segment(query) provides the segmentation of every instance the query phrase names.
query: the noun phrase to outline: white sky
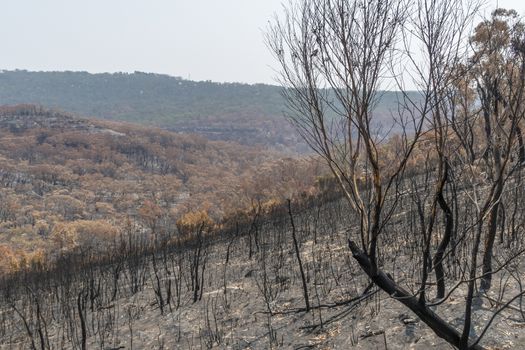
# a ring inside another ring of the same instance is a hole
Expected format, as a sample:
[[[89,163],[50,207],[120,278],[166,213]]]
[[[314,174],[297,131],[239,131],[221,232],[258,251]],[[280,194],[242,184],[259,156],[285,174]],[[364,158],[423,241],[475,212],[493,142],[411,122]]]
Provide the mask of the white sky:
[[[0,23],[0,69],[55,70],[67,70],[97,72],[137,71],[161,73],[199,80],[257,83],[275,83],[271,66],[275,66],[273,59],[264,43],[263,32],[274,13],[281,10],[281,0],[1,0]],[[499,0],[499,7],[514,8],[525,17],[525,0]],[[488,2],[493,9],[496,5],[496,1]]]

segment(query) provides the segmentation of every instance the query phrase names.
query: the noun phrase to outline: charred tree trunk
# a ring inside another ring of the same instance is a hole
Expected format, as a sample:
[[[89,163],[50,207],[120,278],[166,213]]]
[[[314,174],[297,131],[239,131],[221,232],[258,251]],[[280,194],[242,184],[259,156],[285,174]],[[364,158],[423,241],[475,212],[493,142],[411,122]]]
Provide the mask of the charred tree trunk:
[[[482,276],[480,285],[481,289],[486,291],[491,288],[492,278],[492,261],[493,249],[497,232],[497,225],[499,210],[500,203],[496,202],[490,212],[488,226],[489,226],[487,234],[485,240],[484,245],[484,249],[482,266]]]
[[[87,348],[87,338],[86,315],[86,300],[88,296],[88,293],[83,290],[79,292],[77,300],[78,316],[79,314],[81,333],[81,348],[82,350],[86,350]]]
[[[455,347],[460,347],[461,334],[457,330],[426,306],[419,303],[419,300],[410,293],[399,286],[388,276],[383,271],[372,265],[369,257],[353,242],[349,240],[349,246],[352,252],[354,258],[359,264],[362,269],[371,279],[377,286],[387,293],[393,298],[396,299],[412,311],[428,326],[434,331],[436,335],[442,338]],[[476,344],[468,348],[474,350],[484,350],[482,346]]]
[[[294,246],[295,251],[298,262],[302,283],[303,291],[305,302],[306,312],[310,312],[310,306],[307,286],[306,279],[300,255],[300,252],[296,235],[296,230],[291,207],[291,202],[292,201],[288,200],[288,211],[292,228],[292,235]]]
[[[518,142],[518,156],[519,164],[521,164],[525,163],[525,146],[521,129],[519,126],[516,126],[516,134]]]
[[[444,213],[445,219],[445,230],[436,252],[433,258],[433,263],[435,271],[437,287],[437,292],[436,297],[440,299],[445,297],[445,284],[443,262],[443,258],[446,250],[452,238],[454,226],[454,217],[451,209],[444,198],[443,191],[448,178],[448,163],[445,161],[444,176],[437,194],[437,201],[441,209]]]
[[[495,154],[495,163],[498,176],[496,180],[494,198],[494,203],[489,214],[488,231],[486,237],[485,237],[482,267],[482,277],[480,286],[482,290],[490,290],[492,279],[492,261],[493,249],[497,233],[497,227],[500,205],[501,205],[500,200],[503,190],[504,185],[504,181],[501,174],[501,156],[497,148],[494,150]]]

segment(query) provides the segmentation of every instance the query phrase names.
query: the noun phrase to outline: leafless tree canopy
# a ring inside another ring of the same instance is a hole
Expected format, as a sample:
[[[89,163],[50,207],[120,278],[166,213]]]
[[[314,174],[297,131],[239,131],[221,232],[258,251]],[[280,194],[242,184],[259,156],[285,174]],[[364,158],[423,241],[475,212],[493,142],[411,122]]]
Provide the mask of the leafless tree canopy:
[[[348,215],[356,215],[356,228],[349,230],[349,247],[362,269],[375,284],[414,312],[439,336],[460,349],[481,348],[480,341],[493,320],[504,308],[497,309],[481,335],[473,333],[473,302],[482,295],[488,295],[493,277],[521,254],[519,227],[508,221],[508,208],[517,206],[521,198],[508,199],[512,188],[521,182],[521,170],[525,157],[521,128],[523,123],[524,51],[524,24],[514,11],[499,9],[479,24],[480,3],[469,1],[433,0],[402,1],[396,0],[351,1],[337,0],[308,0],[288,3],[283,16],[272,23],[267,34],[267,43],[278,62],[278,80],[284,87],[283,93],[288,103],[288,116],[312,148],[325,159],[352,209]],[[399,272],[387,265],[398,258],[398,252],[389,249],[388,243],[396,240],[391,224],[406,212],[406,201],[417,208],[417,227],[410,230],[419,252],[401,264],[419,264],[420,273],[411,290],[403,288]],[[437,314],[431,306],[444,305],[453,293],[463,293],[466,303],[462,326],[459,330]],[[379,122],[377,106],[385,89],[397,90],[397,107],[389,113],[401,131],[391,131]],[[457,256],[462,274],[453,278],[444,263],[447,256]],[[506,246],[495,247],[496,235],[502,226],[500,242]],[[510,302],[520,295],[508,295]],[[482,288],[476,293],[478,280]]]

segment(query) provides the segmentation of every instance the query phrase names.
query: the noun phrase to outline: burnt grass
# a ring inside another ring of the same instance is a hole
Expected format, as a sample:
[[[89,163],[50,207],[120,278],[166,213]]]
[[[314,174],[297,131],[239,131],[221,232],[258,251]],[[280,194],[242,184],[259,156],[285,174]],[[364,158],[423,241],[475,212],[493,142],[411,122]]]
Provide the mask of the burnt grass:
[[[292,215],[310,306],[307,312],[298,258],[294,247],[291,219],[286,205],[267,215],[255,215],[241,223],[232,224],[219,235],[211,236],[196,230],[194,239],[182,245],[160,245],[153,250],[144,248],[147,244],[131,234],[121,244],[126,253],[115,254],[97,262],[81,263],[92,258],[89,252],[66,258],[54,270],[21,274],[2,281],[0,301],[0,349],[266,349],[275,348],[298,349],[445,349],[451,348],[399,302],[377,289],[361,271],[348,248],[348,239],[355,237],[357,225],[346,202],[340,198],[292,206]],[[407,204],[389,224],[382,242],[381,265],[409,290],[414,290],[421,264],[417,259],[418,238],[412,236],[408,217],[413,209]],[[487,348],[512,349],[525,347],[525,319],[518,299],[510,309],[501,313],[482,342]],[[495,276],[491,298],[480,297],[476,299],[474,330],[478,335],[506,293],[519,288],[512,277],[520,271],[521,261],[516,261]],[[464,305],[464,287],[460,286],[445,303],[435,307],[435,312],[460,329]],[[454,259],[462,259],[462,249],[446,259],[446,268],[451,280],[462,278]],[[469,243],[464,242],[465,253]]]

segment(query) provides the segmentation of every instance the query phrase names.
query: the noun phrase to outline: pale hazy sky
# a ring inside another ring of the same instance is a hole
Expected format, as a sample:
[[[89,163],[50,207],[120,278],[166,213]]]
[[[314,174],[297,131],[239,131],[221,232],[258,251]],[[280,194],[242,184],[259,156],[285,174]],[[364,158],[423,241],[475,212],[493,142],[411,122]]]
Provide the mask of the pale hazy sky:
[[[55,70],[79,70],[93,72],[137,71],[163,73],[198,80],[274,83],[272,67],[275,63],[264,43],[263,32],[275,12],[280,12],[282,0],[72,0],[1,0],[0,25],[0,69]],[[525,15],[525,0],[499,0],[499,7],[515,8],[521,15]],[[488,3],[494,8],[497,2],[493,0]]]

